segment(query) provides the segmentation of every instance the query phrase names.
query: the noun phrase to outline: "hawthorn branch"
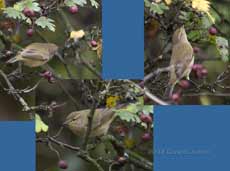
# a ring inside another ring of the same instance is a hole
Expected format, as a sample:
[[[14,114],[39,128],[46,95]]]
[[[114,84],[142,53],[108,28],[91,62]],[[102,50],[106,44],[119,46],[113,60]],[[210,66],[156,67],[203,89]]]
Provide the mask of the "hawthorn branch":
[[[23,107],[23,111],[27,112],[31,110],[31,109],[27,103],[19,94],[15,89],[14,87],[7,77],[7,75],[1,70],[0,69],[0,73],[4,79],[7,84],[9,88],[9,91],[7,91],[11,94],[12,94],[16,101],[20,101],[19,102]],[[33,119],[34,117],[33,118],[33,113],[29,112],[30,118]],[[15,93],[12,93],[13,92]]]
[[[96,160],[89,155],[87,151],[83,150],[79,147],[70,145],[62,142],[52,137],[49,137],[49,136],[45,138],[37,138],[36,142],[39,143],[44,143],[46,144],[50,142],[59,146],[62,147],[69,149],[73,151],[77,152],[77,156],[88,162],[89,162],[94,165],[97,169],[99,171],[104,171],[104,170],[97,161],[98,160]]]
[[[151,93],[150,92],[146,87],[145,89],[145,95],[150,99],[158,104],[163,105],[170,105],[168,103],[162,100],[156,96]]]
[[[115,138],[115,137],[111,135],[109,135],[102,137],[103,142],[104,141],[108,141],[112,143],[111,144],[115,147],[113,148],[119,153],[117,154],[121,153],[122,150],[123,152],[123,156],[126,152],[127,156],[128,162],[134,165],[139,168],[143,168],[141,169],[152,171],[153,165],[153,163],[144,158],[138,154],[130,150],[126,149],[122,142],[121,142]]]
[[[90,135],[92,128],[93,120],[96,108],[97,105],[96,104],[95,99],[94,101],[88,117],[88,125],[84,141],[83,146],[84,149],[86,149]]]
[[[98,79],[102,79],[101,75],[93,66],[83,59],[84,58],[80,56],[77,50],[76,49],[76,53],[75,58],[83,64],[84,64],[86,68],[92,72]]]

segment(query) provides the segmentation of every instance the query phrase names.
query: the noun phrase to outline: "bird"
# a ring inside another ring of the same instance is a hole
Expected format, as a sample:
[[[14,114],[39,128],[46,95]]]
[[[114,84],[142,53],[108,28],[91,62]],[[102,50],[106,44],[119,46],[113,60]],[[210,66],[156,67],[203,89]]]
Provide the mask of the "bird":
[[[58,46],[56,44],[50,43],[32,43],[27,46],[14,57],[7,61],[6,63],[14,63],[18,61],[24,62],[23,63],[23,64],[29,67],[38,67],[43,65],[49,61],[55,54],[58,50]]]
[[[99,137],[106,135],[109,129],[111,124],[116,117],[115,113],[114,108],[97,108],[95,111],[94,116],[92,122],[92,127],[91,132],[89,136],[90,138]],[[63,126],[65,126],[70,129],[73,133],[74,134],[80,137],[84,137],[86,134],[88,128],[88,124],[90,112],[92,110],[88,109],[84,109],[86,110],[75,111],[70,113],[63,124]]]
[[[175,30],[174,34],[173,32],[172,43],[172,52],[169,69],[169,81],[168,86],[166,90],[166,95],[167,95],[171,96],[173,92],[175,86],[181,79],[185,77],[189,80],[189,76],[192,69],[192,67],[194,63],[193,49],[189,41],[188,41],[186,32],[184,26],[182,26]]]

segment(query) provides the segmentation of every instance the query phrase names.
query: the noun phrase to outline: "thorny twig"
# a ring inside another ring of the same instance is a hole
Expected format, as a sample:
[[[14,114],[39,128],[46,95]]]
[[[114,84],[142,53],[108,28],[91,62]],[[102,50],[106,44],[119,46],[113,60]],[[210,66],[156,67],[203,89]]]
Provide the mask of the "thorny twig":
[[[10,91],[7,92],[11,92],[11,91],[15,93],[12,94],[15,99],[16,100],[20,102],[20,103],[23,107],[23,111],[27,112],[31,110],[31,109],[27,103],[19,94],[20,93],[17,93],[14,87],[7,77],[5,73],[1,70],[0,69],[0,73],[6,82],[8,86]],[[33,113],[29,112],[30,118],[32,119],[34,118]]]

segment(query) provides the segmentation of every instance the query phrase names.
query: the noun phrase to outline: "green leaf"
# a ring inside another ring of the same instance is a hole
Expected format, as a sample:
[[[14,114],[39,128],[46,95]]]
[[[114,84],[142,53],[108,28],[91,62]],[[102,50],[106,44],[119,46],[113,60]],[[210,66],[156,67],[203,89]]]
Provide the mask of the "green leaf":
[[[151,5],[150,1],[148,0],[144,0],[145,4],[145,7],[150,7]]]
[[[196,40],[200,39],[201,35],[199,31],[190,31],[188,34],[188,39],[192,41],[196,41]]]
[[[202,23],[203,27],[207,29],[211,27],[213,23],[211,22],[207,16],[203,16],[205,17],[202,17]]]
[[[180,17],[180,19],[185,21],[194,20],[194,16],[192,12],[180,11],[179,19]]]
[[[99,7],[99,3],[95,0],[90,0],[91,4],[93,7],[98,8]]]
[[[25,19],[26,18],[23,13],[19,11],[12,7],[8,7],[4,9],[4,14],[8,15],[7,16],[7,17],[15,19],[20,19],[18,20]]]
[[[163,14],[164,12],[164,10],[168,10],[169,9],[168,6],[167,7],[164,3],[160,3],[160,4],[152,2],[150,5],[150,12],[153,12],[159,14]]]
[[[41,117],[37,114],[35,114],[35,132],[38,133],[43,132],[47,132],[48,130],[48,126],[42,121]]]
[[[65,0],[65,2],[64,2],[67,6],[71,6],[76,5],[83,6],[87,4],[87,0]]]
[[[66,6],[70,7],[76,5],[73,1],[74,0],[65,0],[64,3]]]
[[[55,24],[53,24],[54,22],[55,21],[51,19],[43,16],[39,18],[35,21],[35,24],[43,28],[44,30],[44,28],[48,28],[49,30],[54,32],[55,30]]]
[[[65,0],[64,3],[65,5],[70,7],[75,5],[84,6],[87,4],[87,0]],[[99,3],[95,0],[90,0],[91,5],[96,8],[100,7],[99,6]]]
[[[229,57],[229,53],[228,48],[229,50],[228,40],[222,37],[218,37],[217,35],[216,40],[216,46],[219,53],[221,55],[222,61],[227,62],[230,60]]]
[[[117,116],[122,120],[127,122],[131,122],[140,123],[141,122],[139,116],[134,113],[130,113],[130,112],[124,109],[122,110],[120,110],[116,112],[116,116]]]
[[[143,110],[141,111],[145,114],[148,114],[153,113],[154,107],[153,105],[145,105],[144,107],[143,105]]]
[[[82,6],[83,6],[87,4],[87,0],[72,0],[76,3],[75,4]]]
[[[26,7],[34,11],[38,12],[42,9],[39,7],[39,3],[37,2],[35,1],[37,0],[24,0],[22,1],[21,1],[15,4],[14,7],[16,9],[20,11],[23,11],[25,7]]]

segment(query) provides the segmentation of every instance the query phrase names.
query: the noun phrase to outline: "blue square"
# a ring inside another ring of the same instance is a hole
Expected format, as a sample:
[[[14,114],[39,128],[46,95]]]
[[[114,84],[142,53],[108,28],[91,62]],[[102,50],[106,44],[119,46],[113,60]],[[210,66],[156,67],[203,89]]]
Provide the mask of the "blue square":
[[[220,170],[225,171],[230,171],[229,159],[230,149],[230,138],[229,134],[230,126],[230,106],[155,106],[154,119],[154,169],[156,171],[203,171],[216,171]]]
[[[0,138],[1,136],[0,145],[0,164],[1,162],[0,170],[5,171],[35,171],[35,132],[34,123],[33,121],[23,122],[7,122],[4,121],[0,122]]]

